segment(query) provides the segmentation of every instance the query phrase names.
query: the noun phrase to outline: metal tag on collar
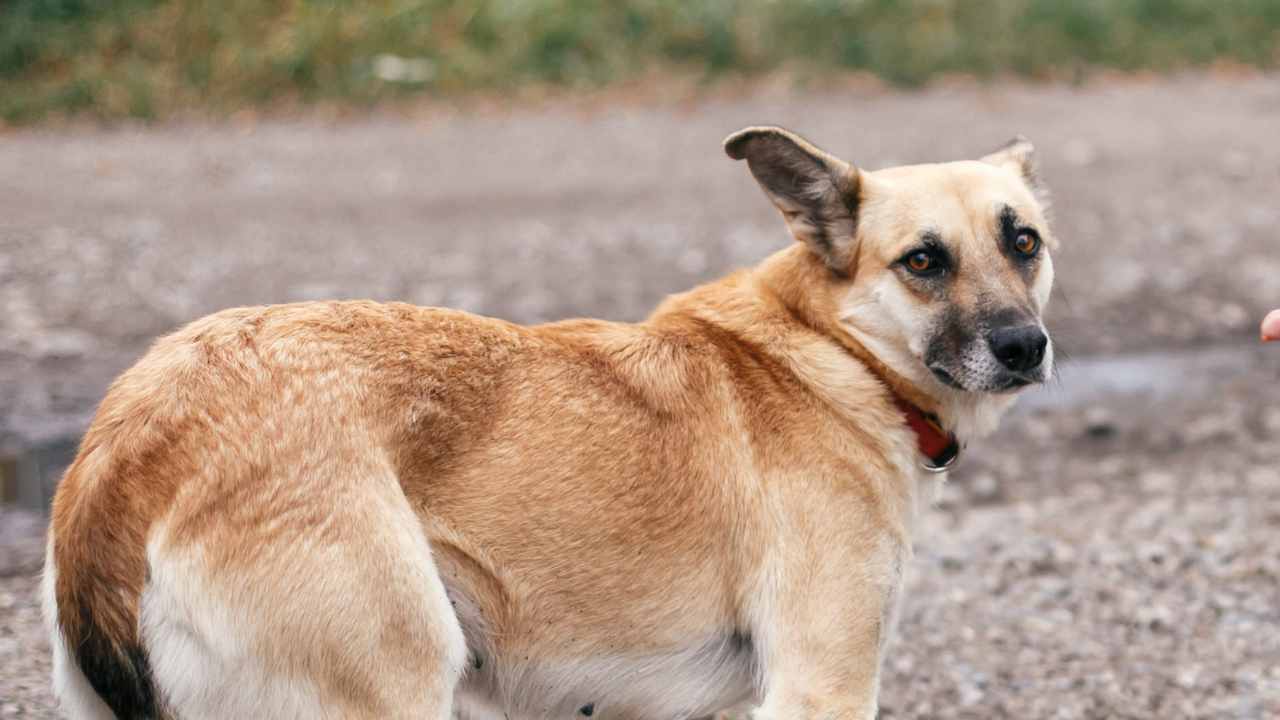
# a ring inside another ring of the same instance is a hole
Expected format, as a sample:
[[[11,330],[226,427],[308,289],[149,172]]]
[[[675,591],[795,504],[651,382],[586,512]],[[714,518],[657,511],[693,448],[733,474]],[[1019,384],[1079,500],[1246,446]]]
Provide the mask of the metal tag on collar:
[[[963,447],[959,442],[953,440],[952,445],[948,449],[948,453],[941,463],[936,465],[931,464],[932,458],[927,458],[921,461],[920,466],[924,471],[935,474],[938,474],[946,472],[953,467],[959,458]]]

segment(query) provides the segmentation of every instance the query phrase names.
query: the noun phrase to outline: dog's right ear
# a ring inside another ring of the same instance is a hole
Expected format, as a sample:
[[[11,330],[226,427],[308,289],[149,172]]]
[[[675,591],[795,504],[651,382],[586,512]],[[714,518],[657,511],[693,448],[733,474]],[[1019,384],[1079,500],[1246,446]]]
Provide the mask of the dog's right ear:
[[[750,170],[768,197],[782,214],[792,234],[822,258],[832,270],[842,275],[852,272],[860,182],[858,169],[821,150],[797,135],[778,127],[749,127],[730,135],[724,142],[725,152],[733,159],[747,161]]]
[[[1049,193],[1039,176],[1035,149],[1029,139],[1022,135],[1018,135],[997,150],[981,158],[980,161],[1012,171],[1021,178],[1042,205],[1047,207],[1049,203]]]

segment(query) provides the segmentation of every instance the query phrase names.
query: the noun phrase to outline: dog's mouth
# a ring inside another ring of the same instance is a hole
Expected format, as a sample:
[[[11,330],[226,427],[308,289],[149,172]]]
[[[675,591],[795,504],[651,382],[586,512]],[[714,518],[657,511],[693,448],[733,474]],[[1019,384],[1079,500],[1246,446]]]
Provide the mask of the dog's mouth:
[[[1023,375],[1011,373],[1003,379],[1000,385],[994,392],[999,393],[1012,393],[1028,386],[1042,382],[1041,380]]]
[[[996,394],[1005,394],[1014,393],[1032,385],[1043,383],[1043,378],[1021,373],[1006,372],[988,383],[984,383],[985,387],[981,388],[981,392],[988,392]],[[949,371],[938,364],[932,364],[927,366],[932,375],[945,386],[957,390],[966,392],[971,390],[963,384]]]

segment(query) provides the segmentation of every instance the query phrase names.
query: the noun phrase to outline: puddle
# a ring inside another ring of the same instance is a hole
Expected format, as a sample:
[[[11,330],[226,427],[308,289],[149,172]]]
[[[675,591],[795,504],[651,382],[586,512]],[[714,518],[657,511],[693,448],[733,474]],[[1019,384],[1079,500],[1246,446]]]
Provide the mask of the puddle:
[[[1267,355],[1280,356],[1280,348],[1241,345],[1173,352],[1155,352],[1081,358],[1063,362],[1058,369],[1058,381],[1024,394],[1015,407],[1014,413],[1041,410],[1069,409],[1121,396],[1140,396],[1153,400],[1169,397],[1193,395],[1207,391],[1231,378],[1259,368],[1267,362]]]
[[[0,501],[31,509],[44,509],[48,507],[57,483],[65,469],[73,461],[78,445],[78,436],[56,439],[21,449],[17,454],[0,457]]]

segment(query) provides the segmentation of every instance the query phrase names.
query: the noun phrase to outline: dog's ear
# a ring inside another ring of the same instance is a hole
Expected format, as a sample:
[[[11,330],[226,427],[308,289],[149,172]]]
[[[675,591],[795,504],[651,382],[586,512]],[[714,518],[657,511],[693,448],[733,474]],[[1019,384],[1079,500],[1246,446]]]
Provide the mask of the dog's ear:
[[[982,158],[983,162],[1005,168],[1019,175],[1042,203],[1047,201],[1047,191],[1039,177],[1035,148],[1025,136],[1017,135],[1002,147]]]
[[[724,142],[725,153],[735,160],[747,159],[749,169],[769,198],[782,214],[792,234],[817,254],[839,275],[850,274],[853,264],[860,177],[857,169],[819,149],[797,135],[777,127],[749,127],[730,135]]]

